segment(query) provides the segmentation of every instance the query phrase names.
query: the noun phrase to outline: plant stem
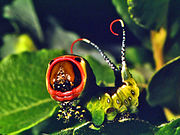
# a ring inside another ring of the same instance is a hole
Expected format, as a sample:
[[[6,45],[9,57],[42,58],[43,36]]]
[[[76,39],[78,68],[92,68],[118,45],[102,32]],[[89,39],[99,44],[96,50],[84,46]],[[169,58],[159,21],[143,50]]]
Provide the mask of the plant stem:
[[[166,40],[167,34],[167,32],[165,28],[161,27],[159,31],[151,30],[150,35],[152,45],[154,60],[155,60],[156,70],[160,69],[163,66],[164,62],[163,48]]]

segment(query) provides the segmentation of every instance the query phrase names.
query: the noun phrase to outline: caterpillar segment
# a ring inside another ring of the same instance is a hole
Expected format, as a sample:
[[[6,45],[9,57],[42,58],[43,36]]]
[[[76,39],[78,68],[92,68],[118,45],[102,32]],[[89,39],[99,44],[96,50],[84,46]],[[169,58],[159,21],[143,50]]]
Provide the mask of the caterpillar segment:
[[[137,111],[138,101],[139,93],[139,89],[134,79],[133,79],[129,73],[125,73],[130,75],[129,78],[127,75],[126,78],[123,82],[125,84],[123,85],[122,86],[117,88],[115,93],[112,95],[108,93],[109,92],[103,94],[97,98],[92,98],[87,104],[87,108],[91,114],[92,116],[92,122],[96,125],[94,126],[99,126],[103,124],[104,120],[105,116],[106,117],[108,121],[113,121],[116,117],[119,114],[128,113],[126,112],[132,113],[136,113]]]

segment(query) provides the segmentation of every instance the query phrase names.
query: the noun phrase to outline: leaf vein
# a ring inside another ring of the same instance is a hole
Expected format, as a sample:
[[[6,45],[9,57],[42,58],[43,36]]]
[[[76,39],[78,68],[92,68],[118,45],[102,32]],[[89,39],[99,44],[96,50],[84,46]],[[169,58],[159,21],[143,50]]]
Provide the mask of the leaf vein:
[[[48,98],[47,99],[41,100],[38,102],[31,104],[31,105],[20,108],[16,109],[12,111],[9,111],[1,115],[0,116],[1,117],[7,116],[21,111],[27,110],[31,108],[35,107],[44,103],[47,103],[52,101],[52,99]]]

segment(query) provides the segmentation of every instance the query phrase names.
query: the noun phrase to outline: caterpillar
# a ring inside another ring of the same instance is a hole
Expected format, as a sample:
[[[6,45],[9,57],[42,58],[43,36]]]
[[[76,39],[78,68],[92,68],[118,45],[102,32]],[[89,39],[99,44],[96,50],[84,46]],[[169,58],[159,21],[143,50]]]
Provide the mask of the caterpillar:
[[[58,102],[60,109],[58,115],[58,119],[63,119],[67,122],[71,117],[76,118],[80,121],[84,119],[92,122],[96,126],[101,126],[105,120],[109,121],[113,121],[120,113],[123,117],[125,113],[136,113],[138,104],[139,89],[134,79],[128,69],[126,64],[125,57],[125,35],[124,24],[121,19],[115,19],[110,25],[110,30],[114,35],[118,36],[119,34],[115,33],[112,29],[113,24],[116,22],[120,22],[123,29],[123,34],[121,52],[121,59],[122,63],[119,69],[105,54],[98,46],[89,40],[84,38],[81,38],[74,41],[71,46],[71,54],[58,57],[50,61],[47,71],[46,77],[46,81],[47,89],[52,98]],[[114,72],[115,78],[115,87],[102,87],[97,85],[95,76],[92,69],[89,64],[87,60],[80,56],[73,54],[73,47],[75,43],[80,41],[84,42],[94,47],[98,51],[109,66]]]

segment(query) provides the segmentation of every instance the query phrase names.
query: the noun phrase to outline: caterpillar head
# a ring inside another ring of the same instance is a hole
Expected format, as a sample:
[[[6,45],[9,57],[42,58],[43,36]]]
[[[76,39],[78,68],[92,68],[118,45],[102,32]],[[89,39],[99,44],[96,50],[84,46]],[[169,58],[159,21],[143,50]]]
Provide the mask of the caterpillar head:
[[[92,70],[89,65],[87,61],[83,58],[79,56],[73,55],[65,55],[56,58],[50,61],[46,77],[46,83],[48,90],[49,93],[53,99],[59,102],[71,101],[75,99],[77,99],[81,96],[82,96],[83,91],[86,87],[87,86],[91,84],[91,85],[96,83],[95,77]]]

